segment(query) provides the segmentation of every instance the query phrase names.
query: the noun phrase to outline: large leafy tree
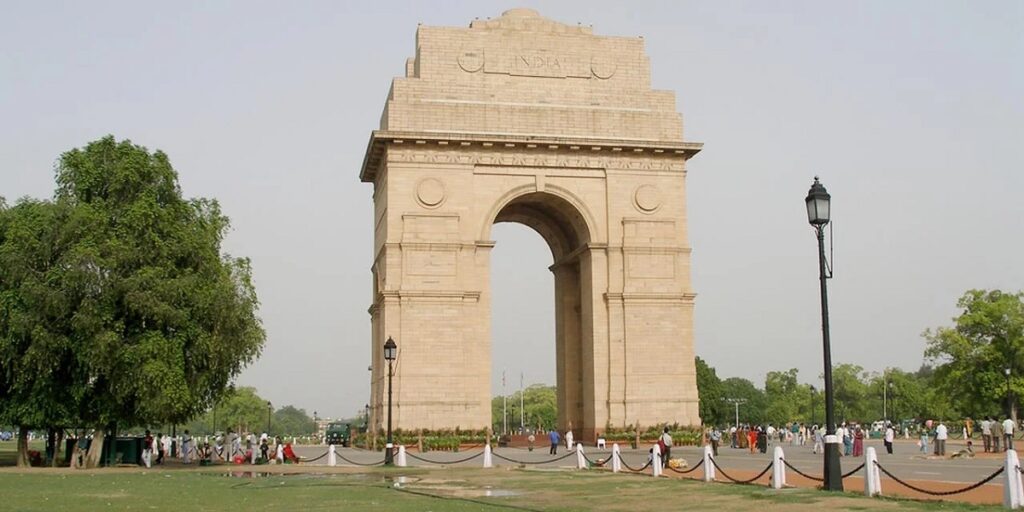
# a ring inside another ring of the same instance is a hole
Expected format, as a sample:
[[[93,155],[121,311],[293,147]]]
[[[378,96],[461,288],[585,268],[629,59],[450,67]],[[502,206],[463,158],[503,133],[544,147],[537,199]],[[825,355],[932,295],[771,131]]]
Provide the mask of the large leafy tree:
[[[723,385],[714,368],[710,366],[700,357],[696,357],[695,363],[696,369],[696,377],[699,399],[699,411],[702,422],[708,425],[718,425],[727,421],[728,417],[727,404],[724,404]]]
[[[522,400],[525,424],[525,428],[541,428],[550,429],[556,427],[557,417],[557,407],[556,388],[552,386],[546,386],[542,384],[533,384],[523,390]],[[507,396],[507,404],[508,422],[510,431],[518,428],[520,420],[520,391]],[[492,398],[492,427],[495,432],[501,432],[503,427],[503,401],[502,396]]]
[[[1019,399],[1024,387],[1024,292],[1010,293],[997,290],[969,290],[959,300],[957,305],[962,311],[954,320],[954,326],[926,330],[922,336],[927,340],[926,357],[935,367],[934,382],[946,397],[966,407],[968,412],[977,415],[1002,411],[1009,395]],[[1016,400],[1010,402],[1010,414],[1016,420],[1017,415]],[[1008,387],[1006,373],[1007,369],[1010,374]]]
[[[74,270],[58,264],[75,228],[70,221],[70,211],[64,204],[26,199],[9,209],[0,199],[0,392],[0,423],[19,425],[18,466],[27,465],[27,433],[30,428],[71,424],[77,418],[76,407],[80,394],[74,385],[83,375],[76,361],[72,340],[68,334],[71,319],[69,293],[63,286],[74,287],[69,281]]]
[[[739,423],[761,424],[766,422],[766,415],[767,401],[764,392],[756,387],[750,380],[736,377],[726,378],[722,383],[723,394],[725,399],[738,399],[746,401],[739,408]],[[736,410],[734,405],[726,401],[725,405],[726,411],[726,423],[734,423]]]
[[[248,260],[222,255],[221,242],[230,225],[215,200],[183,198],[174,169],[164,153],[107,137],[63,154],[56,169],[57,188],[53,204],[61,220],[51,225],[53,233],[35,237],[50,242],[46,260],[22,257],[35,266],[0,283],[7,317],[12,308],[30,312],[29,328],[13,322],[0,325],[0,354],[30,354],[35,350],[70,358],[61,364],[70,385],[57,385],[48,391],[51,399],[69,400],[79,423],[94,425],[99,430],[88,460],[97,462],[104,429],[117,424],[138,425],[180,422],[208,408],[246,364],[258,356],[266,337],[256,313],[258,304]],[[23,359],[9,366],[19,373],[5,379],[16,384],[35,368]],[[14,423],[35,425],[36,419],[17,415],[5,401],[2,414]],[[16,260],[21,246],[1,240],[0,254],[10,250]],[[44,309],[35,297],[47,296]]]

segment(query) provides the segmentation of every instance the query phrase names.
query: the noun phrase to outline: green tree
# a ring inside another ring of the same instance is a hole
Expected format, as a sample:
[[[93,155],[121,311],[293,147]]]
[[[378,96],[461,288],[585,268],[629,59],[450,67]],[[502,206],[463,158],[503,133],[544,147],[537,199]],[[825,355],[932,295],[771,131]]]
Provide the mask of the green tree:
[[[765,415],[767,421],[775,425],[783,425],[788,422],[794,421],[806,423],[810,423],[813,419],[812,408],[815,397],[810,386],[798,383],[798,370],[794,368],[786,371],[771,371],[766,374],[765,389],[767,404]]]
[[[848,363],[833,365],[832,376],[836,418],[837,423],[848,422],[870,422],[880,416],[880,412],[874,413],[867,405],[868,390],[866,382],[869,376],[861,366]]]
[[[292,436],[310,435],[316,432],[316,426],[313,418],[308,415],[304,409],[300,409],[288,404],[274,412],[273,419],[273,428],[276,433]],[[358,425],[354,423],[352,425],[354,430]]]
[[[259,396],[253,387],[230,388],[213,406],[212,406],[190,423],[188,427],[191,433],[196,435],[211,434],[218,431],[225,432],[230,429],[237,432],[264,432],[272,409],[267,400]],[[272,434],[284,433],[277,429],[275,421]]]
[[[723,394],[725,399],[740,399],[745,401],[739,408],[739,423],[745,423],[758,424],[765,423],[767,402],[764,392],[756,387],[752,382],[746,379],[735,377],[731,377],[722,381]],[[726,401],[726,423],[733,423],[735,419],[735,406]]]
[[[1008,400],[1008,394],[1018,399],[1024,389],[1024,325],[1024,292],[1008,293],[997,290],[969,290],[958,301],[956,306],[962,310],[952,326],[925,330],[922,335],[927,341],[926,358],[935,368],[934,383],[943,396],[965,407],[965,411],[976,415],[1001,410],[1009,402],[1010,414],[1015,422],[1017,418],[1016,400]],[[1008,368],[1011,375],[1008,387],[1005,372]]]
[[[36,323],[26,341],[24,325],[9,322],[0,326],[0,357],[13,358],[36,350],[52,352],[52,344],[66,343],[70,359],[61,369],[70,375],[71,385],[56,385],[46,392],[75,406],[74,416],[79,422],[96,426],[96,435],[88,459],[89,466],[97,464],[105,430],[120,425],[139,425],[181,422],[209,407],[225,390],[231,380],[260,353],[266,335],[256,314],[258,305],[248,260],[222,255],[220,246],[229,224],[215,200],[182,198],[174,170],[165,154],[107,137],[61,155],[57,168],[55,202],[64,217],[50,237],[54,241],[47,259],[38,262],[19,279],[0,281],[0,294],[5,294],[5,307],[32,308]],[[9,367],[31,372],[31,365],[22,361]],[[14,416],[7,400],[0,416]],[[44,295],[50,298],[42,306],[34,300]],[[37,320],[45,316],[53,322],[44,326]]]
[[[58,264],[69,241],[69,235],[75,231],[69,220],[70,211],[65,205],[23,198],[11,209],[0,199],[0,423],[18,425],[18,466],[27,465],[27,436],[29,429],[73,425],[77,418],[77,405],[80,395],[73,386],[83,376],[73,348],[73,340],[68,334],[72,318],[69,301],[70,290],[65,289],[71,273],[66,266]]]
[[[721,379],[717,375],[715,369],[711,367],[700,357],[696,357],[695,363],[696,367],[696,376],[699,398],[699,411],[702,422],[708,425],[717,425],[728,421],[728,415],[727,406],[724,402],[723,388]]]
[[[526,428],[541,428],[550,429],[556,427],[557,419],[557,400],[555,387],[541,384],[533,384],[523,390],[523,408]],[[520,418],[520,395],[518,391],[508,396],[507,404],[509,431],[514,430],[519,426]],[[503,425],[503,395],[492,398],[492,428],[494,432],[501,433]]]

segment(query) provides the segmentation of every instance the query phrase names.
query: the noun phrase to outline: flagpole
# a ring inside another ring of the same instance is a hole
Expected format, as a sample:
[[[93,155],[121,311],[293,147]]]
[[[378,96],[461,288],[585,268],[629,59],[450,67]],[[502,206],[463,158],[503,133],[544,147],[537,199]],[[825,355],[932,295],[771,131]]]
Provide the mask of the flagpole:
[[[525,419],[524,410],[524,385],[523,387],[524,375],[521,371],[520,388],[520,434],[525,434],[525,426],[524,417]]]

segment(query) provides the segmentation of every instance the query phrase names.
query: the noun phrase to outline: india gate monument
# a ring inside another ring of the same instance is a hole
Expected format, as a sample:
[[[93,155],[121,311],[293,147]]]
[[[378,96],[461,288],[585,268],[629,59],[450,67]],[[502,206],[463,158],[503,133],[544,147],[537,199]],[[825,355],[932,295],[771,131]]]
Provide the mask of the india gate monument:
[[[393,79],[378,129],[372,132],[360,174],[362,182],[372,183],[375,212],[373,261],[371,425],[380,429],[387,421],[387,364],[383,355],[383,343],[391,336],[399,345],[393,380],[393,424],[399,429],[482,429],[491,425],[491,314],[490,274],[493,224],[517,222],[536,230],[549,245],[553,258],[558,429],[571,428],[580,439],[590,439],[608,427],[700,424],[693,344],[693,307],[686,209],[686,163],[703,145],[685,141],[673,91],[652,90],[643,38],[595,36],[591,28],[552,21],[529,9],[512,9],[497,18],[473,21],[468,28],[418,26],[414,56],[406,61],[404,76]]]

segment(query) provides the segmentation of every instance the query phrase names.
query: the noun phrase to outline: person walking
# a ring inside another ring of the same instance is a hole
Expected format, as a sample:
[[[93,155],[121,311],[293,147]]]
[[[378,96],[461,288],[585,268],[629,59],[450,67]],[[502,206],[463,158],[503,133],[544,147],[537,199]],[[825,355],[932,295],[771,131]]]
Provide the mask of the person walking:
[[[157,458],[155,462],[157,465],[162,464],[165,453],[163,442],[164,437],[161,433],[157,433],[154,444],[157,451]]]
[[[935,449],[936,455],[945,456],[945,445],[948,438],[948,429],[941,420],[936,428],[935,443]]]
[[[710,439],[713,455],[717,457],[718,455],[718,449],[721,438],[722,433],[717,427],[713,427],[710,435]]]
[[[853,425],[848,426],[844,426],[843,431],[843,436],[842,440],[844,447],[844,452],[843,452],[845,456],[851,456],[853,449]]]
[[[1009,416],[1003,421],[1002,426],[1004,438],[1004,451],[1013,450],[1013,437],[1015,430],[1015,425],[1012,419]]]
[[[893,428],[891,423],[887,423],[885,428],[884,437],[884,445],[886,450],[889,455],[893,454],[893,444],[895,436],[895,431]]]
[[[928,428],[927,424],[923,424],[921,428],[920,435],[920,439],[919,444],[921,452],[926,454],[928,452],[929,438]]]
[[[662,441],[664,450],[662,456],[662,461],[663,467],[666,467],[671,454],[671,449],[673,445],[673,441],[672,437],[669,432],[669,428],[665,426],[662,434],[659,439]]]
[[[1000,444],[1003,437],[1003,424],[997,419],[993,419],[990,427],[992,443],[992,452],[996,453],[1000,452]]]
[[[143,441],[142,459],[144,463],[147,468],[151,468],[152,463],[152,459],[154,439],[149,430],[147,429],[144,436]]]
[[[853,448],[852,455],[855,457],[861,457],[863,454],[863,449],[865,433],[863,429],[858,425],[854,432]]]
[[[191,464],[191,452],[193,448],[193,441],[190,435],[189,430],[186,429],[183,434],[182,441],[182,458],[184,464]]]
[[[814,444],[812,450],[813,454],[823,453],[824,449],[824,428],[816,427],[811,430],[813,430],[814,440]]]
[[[574,446],[574,435],[571,429],[568,429],[565,435],[565,439],[568,450],[572,450]]]
[[[549,454],[553,455],[557,455],[558,446],[561,440],[561,437],[556,428],[549,432],[550,447]]]
[[[991,430],[992,420],[990,416],[986,416],[981,423],[981,428],[984,452],[987,453],[991,451],[992,438],[992,434]]]

